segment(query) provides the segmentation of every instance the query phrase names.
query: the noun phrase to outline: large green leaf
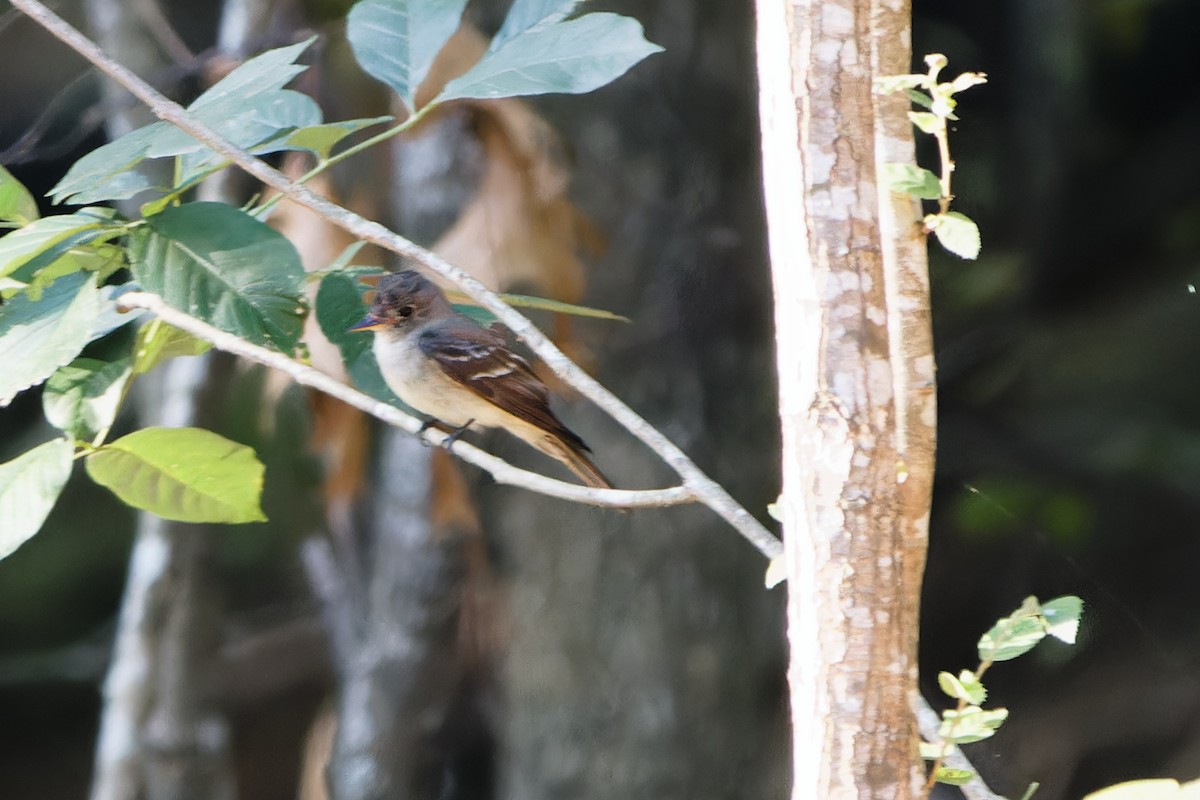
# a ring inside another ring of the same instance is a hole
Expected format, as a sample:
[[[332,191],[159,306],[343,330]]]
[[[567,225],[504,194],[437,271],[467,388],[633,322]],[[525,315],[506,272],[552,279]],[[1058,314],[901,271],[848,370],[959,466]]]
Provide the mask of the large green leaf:
[[[7,405],[18,392],[42,382],[57,369],[77,356],[88,341],[101,307],[94,274],[78,272],[59,279],[44,291],[38,301],[25,294],[19,294],[0,307],[0,406]]]
[[[253,342],[292,352],[302,334],[304,273],[299,256],[290,242],[275,230],[238,209],[219,203],[193,203],[171,208],[147,220],[149,230],[139,231],[131,243],[130,252],[134,276],[147,291],[158,294],[170,305]]]
[[[102,231],[110,227],[111,216],[88,209],[73,214],[51,216],[37,220],[0,238],[0,276],[10,275],[45,252],[52,259],[57,257],[56,245],[75,246],[96,237]]]
[[[244,148],[257,145],[295,127],[302,127],[320,122],[320,111],[311,99],[298,93],[281,91],[282,87],[307,67],[292,63],[315,40],[311,38],[303,42],[266,52],[240,65],[191,104],[188,109],[200,120]],[[134,169],[144,159],[193,154],[183,176],[185,180],[220,158],[191,136],[165,122],[157,122],[132,132],[94,151],[78,161],[50,193],[55,202],[71,201],[79,203],[129,198],[153,186],[148,178]]]
[[[242,523],[266,520],[260,506],[264,469],[252,449],[205,430],[194,428],[147,428],[128,435],[102,447],[86,458],[86,469],[93,480],[109,489],[127,504],[169,519],[187,522]]]
[[[53,507],[70,474],[72,463],[73,448],[71,443],[63,439],[57,439],[38,446],[9,462],[0,465],[0,559],[9,555],[38,531]]]
[[[21,225],[27,225],[38,219],[39,215],[37,204],[28,190],[4,167],[0,165],[0,220],[17,223]]]
[[[360,0],[351,10],[347,18],[346,34],[358,62],[367,73],[386,84],[398,94],[410,110],[414,110],[414,96],[417,88],[426,75],[436,55],[458,26],[467,0]]]
[[[373,335],[369,332],[349,332],[348,328],[366,315],[367,308],[362,299],[362,291],[355,280],[345,275],[331,274],[321,282],[316,301],[316,317],[324,335],[338,347],[352,382],[359,389],[375,398],[394,405],[404,405],[384,382],[372,349]]]
[[[144,159],[155,139],[173,129],[167,122],[157,122],[133,131],[92,151],[74,163],[67,173],[49,193],[54,203],[72,202],[80,204],[131,198],[141,192],[154,187],[148,176],[135,170],[138,163]]]
[[[110,428],[117,414],[131,370],[131,359],[108,362],[87,358],[78,358],[51,375],[43,393],[43,407],[46,418],[51,424],[78,439],[91,441],[101,432]]]
[[[459,98],[494,98],[551,93],[585,93],[611,82],[648,56],[663,49],[644,38],[641,24],[632,18],[610,13],[592,13],[578,18],[533,26],[513,36],[488,53],[469,71],[448,83],[437,101]]]

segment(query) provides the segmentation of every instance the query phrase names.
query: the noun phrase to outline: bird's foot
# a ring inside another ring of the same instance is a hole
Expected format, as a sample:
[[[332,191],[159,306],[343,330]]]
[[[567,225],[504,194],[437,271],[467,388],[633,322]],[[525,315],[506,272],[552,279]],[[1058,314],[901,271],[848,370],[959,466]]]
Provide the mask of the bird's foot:
[[[442,446],[450,453],[453,446],[475,421],[474,419],[469,419],[466,423],[450,431],[448,436],[442,441]]]
[[[419,440],[426,446],[433,446],[433,443],[428,441],[423,434],[430,429],[435,429],[448,435],[439,445],[450,451],[454,443],[465,433],[475,420],[471,419],[461,426],[455,427],[436,419],[429,419],[422,423],[417,433]]]

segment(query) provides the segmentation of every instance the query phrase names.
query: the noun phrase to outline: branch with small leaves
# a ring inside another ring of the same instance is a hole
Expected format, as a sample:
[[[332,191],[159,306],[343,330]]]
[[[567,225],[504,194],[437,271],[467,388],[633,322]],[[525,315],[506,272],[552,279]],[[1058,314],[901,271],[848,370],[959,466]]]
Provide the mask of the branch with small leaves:
[[[1043,603],[1030,596],[1013,614],[998,621],[978,642],[979,664],[974,670],[963,670],[956,676],[948,672],[938,673],[939,686],[946,695],[957,701],[956,707],[942,712],[941,721],[936,733],[937,741],[922,742],[921,755],[933,761],[923,795],[928,797],[937,782],[961,786],[977,778],[974,771],[961,766],[952,767],[945,764],[948,755],[954,747],[984,740],[992,736],[1008,717],[1008,710],[1003,708],[986,709],[982,707],[988,695],[981,678],[994,663],[1014,659],[1028,652],[1048,635],[1069,644],[1076,640],[1083,604],[1080,598],[1068,595]],[[1021,799],[1027,800],[1036,789],[1035,783]]]
[[[949,61],[943,54],[932,54],[924,57],[929,70],[926,74],[913,74],[890,76],[877,80],[879,92],[886,94],[902,91],[917,105],[926,110],[909,112],[909,117],[917,128],[936,139],[941,169],[939,175],[913,164],[905,163],[887,163],[882,166],[884,180],[892,191],[905,193],[922,200],[938,200],[938,212],[925,215],[923,221],[924,231],[933,233],[947,250],[965,259],[976,259],[980,249],[980,237],[977,225],[967,215],[950,210],[953,197],[951,179],[955,165],[950,153],[948,122],[957,120],[955,95],[973,86],[988,82],[984,73],[964,72],[950,82],[939,82],[938,77]]]

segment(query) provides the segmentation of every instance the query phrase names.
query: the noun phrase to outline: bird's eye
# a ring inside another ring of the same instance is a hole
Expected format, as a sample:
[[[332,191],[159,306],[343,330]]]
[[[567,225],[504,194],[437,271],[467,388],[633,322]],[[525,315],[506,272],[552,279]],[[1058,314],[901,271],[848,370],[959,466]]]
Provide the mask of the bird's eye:
[[[407,318],[413,314],[414,308],[410,305],[406,305],[397,309],[397,314],[402,318]]]

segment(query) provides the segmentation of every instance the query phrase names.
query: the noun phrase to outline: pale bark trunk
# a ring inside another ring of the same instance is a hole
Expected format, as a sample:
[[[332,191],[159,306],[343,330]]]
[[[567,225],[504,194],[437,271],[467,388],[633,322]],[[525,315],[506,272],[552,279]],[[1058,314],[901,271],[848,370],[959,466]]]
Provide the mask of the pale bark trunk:
[[[924,254],[915,224],[917,210],[911,202],[876,192],[876,161],[911,161],[912,141],[903,107],[875,97],[872,78],[909,71],[908,4],[866,0],[786,2],[759,0],[758,45],[764,183],[776,301],[776,330],[783,445],[783,509],[785,531],[793,729],[794,798],[914,797],[921,781],[911,700],[916,690],[917,611],[925,548],[934,441],[933,363]]]

